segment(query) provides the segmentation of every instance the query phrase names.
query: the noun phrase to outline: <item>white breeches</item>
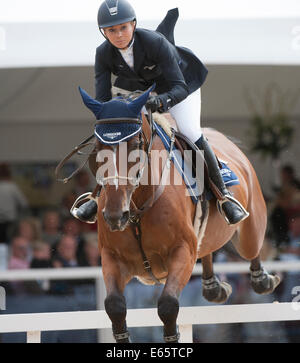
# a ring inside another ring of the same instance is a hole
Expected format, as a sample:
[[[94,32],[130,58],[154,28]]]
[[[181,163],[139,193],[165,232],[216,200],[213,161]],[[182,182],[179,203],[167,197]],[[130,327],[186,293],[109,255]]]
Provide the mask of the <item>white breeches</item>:
[[[179,131],[187,137],[193,142],[195,142],[202,136],[201,125],[201,89],[198,89],[181,102],[170,109],[169,111],[172,117],[176,120]]]

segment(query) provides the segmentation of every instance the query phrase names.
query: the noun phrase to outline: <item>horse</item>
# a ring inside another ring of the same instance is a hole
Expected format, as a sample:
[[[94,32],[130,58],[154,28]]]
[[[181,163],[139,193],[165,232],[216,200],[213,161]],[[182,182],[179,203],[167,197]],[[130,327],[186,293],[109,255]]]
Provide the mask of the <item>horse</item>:
[[[236,225],[228,225],[218,210],[215,199],[203,199],[196,205],[186,193],[185,183],[178,184],[170,183],[163,186],[158,183],[153,183],[153,176],[162,180],[168,157],[155,168],[148,162],[140,160],[136,162],[127,160],[127,166],[135,170],[134,177],[123,176],[119,160],[124,152],[119,143],[103,142],[100,136],[96,141],[96,153],[112,152],[114,156],[114,172],[112,176],[100,172],[95,178],[102,188],[97,200],[98,206],[98,235],[103,274],[107,295],[105,299],[105,309],[111,321],[114,338],[119,343],[131,342],[126,324],[126,301],[123,293],[126,285],[135,277],[145,284],[163,283],[164,287],[157,303],[158,314],[163,324],[164,340],[171,343],[180,342],[176,322],[179,310],[179,295],[190,279],[195,262],[200,258],[203,266],[202,283],[203,296],[210,302],[225,303],[232,291],[228,283],[220,281],[214,274],[212,255],[236,235],[235,247],[241,257],[250,262],[251,285],[256,293],[268,294],[274,291],[280,281],[278,276],[269,274],[261,265],[260,254],[264,239],[267,222],[267,210],[257,176],[249,160],[237,146],[221,133],[215,130],[204,128],[203,131],[218,158],[226,160],[239,179],[239,184],[229,188],[236,198],[249,213],[249,217]],[[109,102],[103,103],[90,98],[84,103],[91,109],[96,105],[97,110],[91,110],[97,115],[102,107],[106,107],[100,126],[128,123],[135,124],[136,129],[125,142],[127,150],[135,150],[144,151],[150,160],[154,153],[165,149],[160,137],[153,136],[151,124],[144,113],[140,119],[119,115],[108,119],[107,115],[114,112],[117,102],[109,107]],[[128,101],[139,113],[145,104],[149,94],[149,90],[133,101]],[[140,183],[146,164],[148,171],[145,183]],[[169,163],[168,168],[174,175],[178,172],[173,163]],[[98,172],[105,162],[97,157]],[[105,133],[113,138],[118,132]],[[195,220],[197,216],[199,228],[195,229]]]

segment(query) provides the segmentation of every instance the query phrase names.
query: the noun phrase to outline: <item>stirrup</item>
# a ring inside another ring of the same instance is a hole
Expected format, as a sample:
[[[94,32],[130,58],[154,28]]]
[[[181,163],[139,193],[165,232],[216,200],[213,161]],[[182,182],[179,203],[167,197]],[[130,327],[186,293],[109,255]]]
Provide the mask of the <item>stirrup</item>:
[[[92,200],[98,204],[98,200],[96,198],[92,197],[92,192],[87,192],[78,197],[74,203],[70,210],[71,215],[80,220],[82,220],[77,216],[77,212],[79,208],[76,206],[81,202],[87,202],[90,200]],[[87,221],[89,220],[83,222],[90,224],[94,224],[97,220],[97,213],[93,219],[94,220]]]
[[[233,197],[233,196],[229,194],[225,194],[223,200],[217,200],[216,202],[217,208],[219,212],[223,217],[227,223],[228,225],[232,225],[228,219],[223,209],[223,204],[227,202],[231,202],[237,205],[242,211],[244,215],[242,219],[237,223],[239,223],[246,219],[250,214],[247,211],[238,200]]]

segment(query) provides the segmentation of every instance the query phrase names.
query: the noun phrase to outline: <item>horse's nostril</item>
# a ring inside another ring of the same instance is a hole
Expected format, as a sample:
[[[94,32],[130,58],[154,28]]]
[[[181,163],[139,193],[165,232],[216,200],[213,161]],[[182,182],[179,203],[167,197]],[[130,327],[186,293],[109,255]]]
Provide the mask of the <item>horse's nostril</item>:
[[[130,212],[129,211],[125,211],[127,212],[124,212],[122,218],[121,219],[123,223],[127,222],[130,216]]]
[[[108,213],[104,210],[102,210],[102,212],[104,219],[110,226],[111,227],[115,229],[119,229],[126,224],[130,216],[130,212],[128,211],[126,211],[121,214],[112,214]]]

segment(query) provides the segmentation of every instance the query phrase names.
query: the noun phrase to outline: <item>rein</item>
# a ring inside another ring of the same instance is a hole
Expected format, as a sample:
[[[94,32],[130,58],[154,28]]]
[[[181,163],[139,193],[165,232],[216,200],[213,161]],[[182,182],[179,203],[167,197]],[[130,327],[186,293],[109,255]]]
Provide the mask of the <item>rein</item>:
[[[138,243],[139,248],[142,256],[144,269],[149,275],[156,285],[160,285],[163,283],[158,279],[156,278],[152,271],[150,263],[146,255],[142,246],[142,240],[141,219],[144,214],[149,210],[160,197],[163,193],[165,188],[165,182],[166,178],[169,173],[171,165],[171,159],[174,145],[175,141],[175,132],[173,129],[172,133],[171,144],[169,154],[164,166],[161,176],[159,186],[154,193],[154,186],[153,184],[152,196],[145,202],[141,208],[138,208],[135,204],[131,198],[131,204],[133,205],[134,211],[130,213],[130,221],[134,235]],[[148,143],[148,162],[153,143],[154,137],[156,132],[153,126],[153,120],[151,111],[148,112],[149,118],[149,122],[151,130],[151,137]]]
[[[95,145],[95,142],[88,142],[91,140],[95,138],[95,137],[96,136],[92,135],[86,139],[84,140],[78,145],[68,154],[61,161],[57,166],[55,170],[55,172],[56,180],[65,184],[69,182],[86,164],[88,162],[89,158],[92,153],[89,153],[87,159],[72,173],[66,178],[61,179],[58,176],[59,173],[68,160],[69,160],[76,154],[82,154],[80,150],[90,145]]]

